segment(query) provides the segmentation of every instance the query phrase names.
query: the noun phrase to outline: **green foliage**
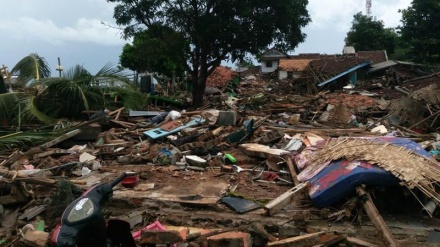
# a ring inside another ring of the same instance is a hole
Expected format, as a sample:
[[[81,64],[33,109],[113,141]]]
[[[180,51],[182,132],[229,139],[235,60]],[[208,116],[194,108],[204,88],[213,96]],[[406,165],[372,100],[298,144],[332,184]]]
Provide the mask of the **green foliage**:
[[[147,104],[148,100],[148,95],[140,92],[139,91],[135,91],[131,89],[123,88],[112,88],[111,91],[117,93],[119,97],[120,97],[124,104],[125,109],[138,110],[140,110]]]
[[[156,72],[171,77],[175,75],[179,76],[183,75],[187,58],[187,52],[184,50],[186,46],[185,41],[181,35],[173,30],[167,27],[159,25],[155,25],[147,30],[134,34],[133,44],[127,44],[123,47],[123,51],[120,57],[120,62],[122,66],[138,72],[143,72],[147,71],[152,72]]]
[[[305,39],[305,34],[301,32],[301,28],[307,25],[311,21],[306,7],[309,1],[305,0],[279,0],[275,1],[259,0],[251,0],[247,1],[237,0],[220,1],[216,0],[174,0],[170,1],[164,0],[108,0],[108,2],[117,3],[113,13],[117,24],[123,26],[126,37],[136,37],[138,33],[158,27],[167,33],[176,33],[177,37],[183,37],[185,47],[182,47],[188,57],[185,67],[192,77],[193,87],[193,104],[197,106],[201,105],[207,77],[217,68],[224,59],[233,62],[244,57],[246,53],[258,54],[272,45],[283,51],[292,50]],[[126,53],[132,54],[130,47],[126,47]],[[183,49],[177,49],[177,57]]]
[[[238,62],[237,60],[236,66],[239,67],[250,67],[254,66],[252,59],[253,58],[248,57],[244,57],[244,58],[239,60]]]
[[[137,89],[131,84],[129,79],[126,74],[119,69],[114,67],[110,64],[106,64],[96,75],[93,75],[80,65],[75,66],[64,73],[64,77],[48,78],[43,78],[31,84],[34,90],[28,90],[24,93],[8,93],[0,95],[0,112],[2,112],[2,117],[1,121],[9,125],[18,126],[22,124],[40,123],[41,122],[51,124],[55,123],[59,118],[78,119],[83,115],[82,112],[89,110],[100,110],[105,107],[103,93],[106,87],[119,85],[118,89],[125,103],[126,109],[140,109],[146,100],[141,97]],[[24,66],[16,66],[16,68],[21,68]],[[42,65],[40,68],[48,66]],[[21,61],[29,61],[25,59]]]
[[[0,136],[0,150],[9,150],[15,148],[22,148],[35,146],[43,143],[56,137],[65,132],[59,132],[61,133],[45,130],[47,131],[35,131],[17,132],[6,135]]]
[[[11,70],[11,74],[18,75],[17,82],[23,84],[23,85],[34,79],[37,80],[44,78],[50,77],[50,68],[46,60],[42,57],[35,53],[33,53],[21,59]]]
[[[106,64],[96,75],[92,75],[81,66],[77,66],[67,71],[65,77],[59,78],[53,78],[40,80],[38,84],[46,87],[36,97],[36,108],[45,114],[54,118],[67,118],[71,119],[79,118],[84,110],[99,110],[104,108],[104,100],[102,90],[105,86],[112,85],[116,83],[122,83],[126,89],[135,93],[130,84],[128,78],[117,69],[112,67],[111,64]]]
[[[375,20],[370,16],[364,15],[360,12],[353,16],[352,26],[350,30],[347,34],[346,40],[347,44],[352,46],[358,51],[386,50],[388,54],[393,54],[394,52],[398,36],[393,28],[384,28],[383,22]]]
[[[413,61],[421,63],[436,64],[440,63],[440,21],[440,4],[438,0],[413,0],[410,7],[399,11],[403,14],[401,19],[402,25],[398,27],[400,33],[403,40],[405,41],[408,52]]]
[[[18,112],[18,105],[19,97],[25,95],[22,93],[6,93],[4,94],[0,94],[0,110],[1,114],[0,121],[4,121],[5,122],[1,122],[9,125],[17,125],[17,121],[15,124],[13,120],[16,115],[16,112]]]

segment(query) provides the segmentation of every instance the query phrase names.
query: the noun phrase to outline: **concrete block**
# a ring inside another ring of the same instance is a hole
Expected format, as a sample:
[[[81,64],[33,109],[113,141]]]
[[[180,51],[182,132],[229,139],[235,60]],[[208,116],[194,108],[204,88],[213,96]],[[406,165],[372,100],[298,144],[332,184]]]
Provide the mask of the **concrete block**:
[[[208,247],[251,247],[252,245],[252,241],[251,237],[249,233],[241,232],[227,232],[225,233],[224,233],[212,236],[207,238]]]
[[[286,238],[299,236],[301,233],[300,229],[298,229],[295,225],[288,223],[279,227],[279,235],[280,239],[282,239]]]
[[[181,133],[184,136],[193,136],[198,134],[198,130],[195,128],[188,128],[181,130],[180,134]]]
[[[39,231],[35,231],[29,230],[31,231],[27,231],[22,241],[26,246],[39,247],[43,247],[47,245],[49,233],[47,232]]]
[[[219,111],[219,115],[217,121],[216,120],[216,125],[224,126],[228,126],[230,125],[235,126],[235,125],[237,121],[237,113],[234,111]]]

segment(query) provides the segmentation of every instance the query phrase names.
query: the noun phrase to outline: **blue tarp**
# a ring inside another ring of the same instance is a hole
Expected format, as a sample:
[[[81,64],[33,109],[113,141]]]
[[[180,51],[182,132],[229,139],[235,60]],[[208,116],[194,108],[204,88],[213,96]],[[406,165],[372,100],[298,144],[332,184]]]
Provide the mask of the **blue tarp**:
[[[360,68],[364,67],[371,64],[369,63],[371,62],[367,62],[360,64],[353,67],[348,70],[341,73],[325,81],[318,84],[319,87],[323,86],[329,83],[334,81],[339,78],[356,70]]]
[[[309,195],[314,205],[320,208],[330,206],[355,193],[356,187],[362,184],[373,186],[399,186],[400,180],[395,177],[392,173],[381,168],[376,165],[363,161],[348,161],[343,159],[332,162],[318,174],[310,180]],[[360,139],[370,140],[374,142],[384,143],[388,143],[403,147],[408,150],[430,159],[431,155],[426,150],[417,143],[409,139],[396,137],[360,137]]]

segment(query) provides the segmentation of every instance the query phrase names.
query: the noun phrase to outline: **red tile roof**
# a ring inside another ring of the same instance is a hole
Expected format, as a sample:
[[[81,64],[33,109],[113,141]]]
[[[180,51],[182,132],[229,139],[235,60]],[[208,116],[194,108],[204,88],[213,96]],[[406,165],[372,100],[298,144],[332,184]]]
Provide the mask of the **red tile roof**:
[[[380,63],[388,60],[387,57],[386,51],[384,50],[380,50],[382,51],[357,51],[358,57],[367,58],[368,58],[374,63]]]
[[[217,87],[222,87],[236,76],[236,72],[235,72],[228,68],[222,66],[218,66],[214,71],[207,79],[206,84],[206,86]]]
[[[326,75],[330,76],[334,76],[346,71],[355,66],[364,63],[368,61],[368,59],[348,56],[339,56],[341,57],[331,58],[319,59],[311,61],[309,65],[309,68],[319,72]]]
[[[313,59],[281,59],[279,62],[279,69],[285,71],[304,71],[305,69],[309,64],[312,60]]]

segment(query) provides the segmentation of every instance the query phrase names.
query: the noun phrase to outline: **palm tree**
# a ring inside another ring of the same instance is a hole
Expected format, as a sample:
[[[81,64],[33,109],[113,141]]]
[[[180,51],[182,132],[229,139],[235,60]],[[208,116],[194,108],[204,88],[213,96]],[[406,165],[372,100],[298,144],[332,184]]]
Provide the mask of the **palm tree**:
[[[44,58],[35,53],[31,53],[31,54],[27,56],[22,59],[15,65],[11,71],[11,74],[19,75],[18,76],[17,84],[18,83],[22,85],[26,85],[30,81],[34,79],[37,81],[43,78],[50,77],[51,72],[50,67],[47,62]]]
[[[103,93],[103,89],[100,85],[104,82],[118,82],[122,86],[111,88],[112,92],[119,93],[126,109],[140,109],[146,101],[146,97],[141,94],[138,89],[133,86],[127,75],[120,69],[114,67],[110,64],[106,64],[97,74],[93,75],[80,65],[78,65],[64,73],[64,77],[49,78],[47,62],[36,54],[32,54],[24,58],[10,71],[16,73],[22,82],[27,83],[33,78],[37,79],[30,84],[31,91],[28,89],[23,92],[6,93],[0,95],[0,111],[6,118],[9,125],[16,125],[20,126],[25,123],[39,123],[54,124],[59,118],[77,119],[82,115],[84,111],[105,109],[106,104]]]

